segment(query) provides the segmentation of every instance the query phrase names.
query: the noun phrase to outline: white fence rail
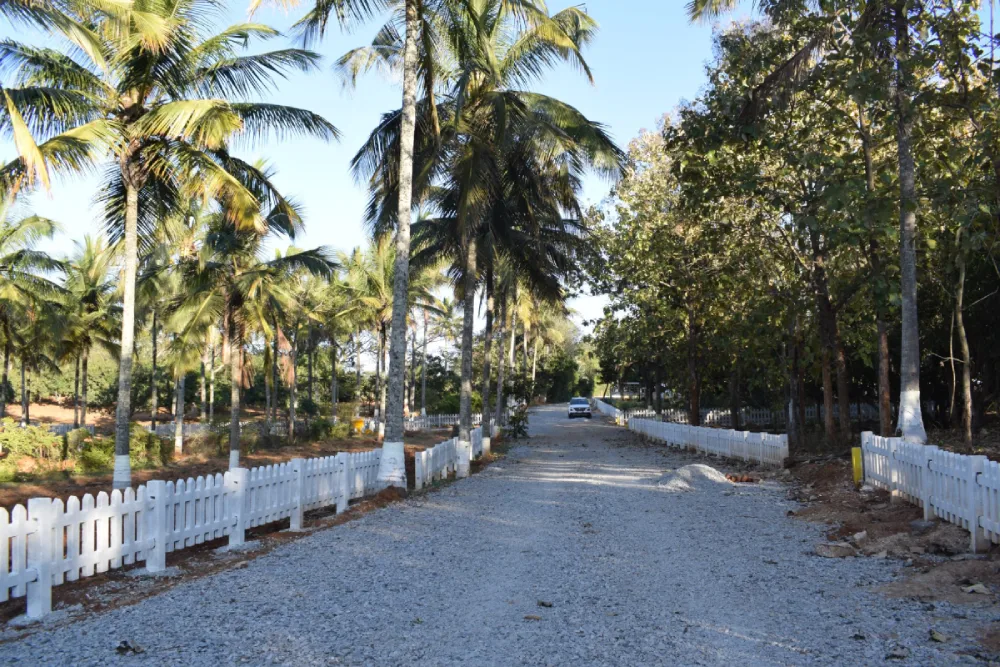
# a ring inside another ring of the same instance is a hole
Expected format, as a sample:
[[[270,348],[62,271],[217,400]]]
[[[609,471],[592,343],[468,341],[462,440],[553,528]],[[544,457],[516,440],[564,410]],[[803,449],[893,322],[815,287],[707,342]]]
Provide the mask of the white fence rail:
[[[740,421],[742,425],[777,428],[785,426],[788,421],[786,412],[764,408],[745,407],[740,410]],[[619,422],[623,424],[630,417],[662,419],[662,421],[683,424],[689,424],[689,415],[687,410],[675,409],[666,409],[658,413],[649,407],[622,411],[623,416]],[[732,412],[727,409],[706,409],[700,409],[700,424],[704,426],[714,426],[728,428],[732,426]],[[851,418],[855,420],[874,421],[878,420],[878,407],[870,404],[850,404]],[[822,421],[825,411],[823,406],[812,405],[805,408],[806,422]],[[616,408],[599,399],[593,399],[595,409],[608,416],[615,417]],[[835,417],[839,414],[839,406],[835,404],[833,413]]]
[[[12,597],[27,597],[29,618],[40,618],[51,611],[51,587],[142,561],[151,573],[165,569],[165,554],[228,535],[230,546],[241,545],[249,528],[289,519],[291,529],[301,529],[304,511],[335,505],[338,513],[345,511],[350,500],[363,498],[380,490],[377,479],[381,450],[377,450],[310,459],[293,459],[285,463],[248,469],[238,468],[214,475],[170,481],[154,480],[136,488],[67,499],[35,498],[8,511],[0,507],[0,603]],[[416,455],[416,489],[457,470],[460,453],[456,437]],[[483,454],[482,428],[471,432],[471,456]]]
[[[788,440],[786,435],[780,435],[691,426],[636,418],[628,419],[628,428],[649,438],[663,442],[670,446],[684,448],[693,448],[701,452],[722,457],[751,461],[770,466],[781,466],[788,453]]]
[[[865,482],[875,487],[888,490],[892,496],[922,507],[925,519],[937,517],[970,531],[970,548],[974,552],[984,549],[987,540],[1000,544],[1000,463],[988,460],[985,456],[959,454],[942,450],[937,447],[906,442],[899,438],[884,438],[865,431],[861,437]]]
[[[294,459],[286,463],[249,469],[239,468],[220,474],[170,481],[154,480],[137,488],[67,499],[35,498],[8,511],[0,507],[0,602],[12,597],[27,596],[28,618],[40,618],[51,611],[51,587],[144,560],[149,571],[163,570],[167,553],[228,535],[230,545],[243,544],[246,529],[289,518],[292,529],[301,528],[303,512],[335,504],[338,512],[346,510],[349,499],[362,498],[379,490],[376,480],[381,452],[376,450],[311,459]]]
[[[415,488],[419,490],[435,481],[446,478],[450,472],[457,471],[459,459],[461,455],[457,437],[443,442],[421,452],[415,453]],[[482,429],[477,427],[471,432],[472,456],[480,456],[483,452]]]

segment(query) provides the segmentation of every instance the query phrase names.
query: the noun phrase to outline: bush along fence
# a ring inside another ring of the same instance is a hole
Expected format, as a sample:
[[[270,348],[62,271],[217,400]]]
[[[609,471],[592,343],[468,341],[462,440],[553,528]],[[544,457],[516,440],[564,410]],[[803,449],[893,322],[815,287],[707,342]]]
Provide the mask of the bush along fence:
[[[0,601],[27,596],[27,618],[38,619],[51,612],[52,586],[144,561],[149,572],[163,571],[167,553],[228,535],[230,548],[243,545],[247,529],[288,518],[292,530],[301,529],[304,511],[335,505],[338,513],[347,509],[348,501],[379,492],[376,480],[381,452],[377,450],[310,459],[294,459],[286,463],[249,469],[238,468],[219,474],[170,482],[156,480],[133,489],[67,499],[33,498],[25,505],[15,505],[10,513],[0,507]]]
[[[970,531],[970,548],[974,553],[985,549],[988,542],[1000,543],[1000,464],[980,455],[966,455],[945,451],[933,446],[906,442],[901,438],[887,438],[865,432],[861,434],[864,481],[871,486],[888,490],[893,499],[900,499],[922,507],[925,521],[936,517]]]
[[[754,462],[769,466],[781,466],[788,455],[788,435],[780,435],[704,427],[698,427],[634,418],[629,419],[627,425],[629,429],[648,438],[665,443],[669,446],[696,450],[703,453],[728,458]]]

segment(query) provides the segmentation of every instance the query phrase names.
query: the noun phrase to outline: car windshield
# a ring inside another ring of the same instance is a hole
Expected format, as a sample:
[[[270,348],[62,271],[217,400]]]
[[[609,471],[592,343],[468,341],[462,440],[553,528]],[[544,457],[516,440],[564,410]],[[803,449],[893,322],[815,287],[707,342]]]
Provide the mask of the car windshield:
[[[570,405],[587,405],[588,403],[587,399],[581,398],[575,398],[571,400]]]

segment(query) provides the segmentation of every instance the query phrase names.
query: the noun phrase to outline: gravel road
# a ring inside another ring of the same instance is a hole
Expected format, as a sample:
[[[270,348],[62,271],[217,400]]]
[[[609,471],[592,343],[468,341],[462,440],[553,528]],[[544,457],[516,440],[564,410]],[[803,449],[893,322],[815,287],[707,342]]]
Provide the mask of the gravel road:
[[[249,566],[183,584],[145,601],[0,645],[0,663],[42,665],[217,665],[240,664],[334,665],[778,665],[977,664],[974,634],[990,616],[984,611],[885,598],[873,589],[899,575],[900,563],[869,559],[825,560],[810,554],[822,528],[785,517],[792,504],[778,484],[734,486],[698,477],[669,480],[671,471],[698,460],[636,442],[624,431],[598,421],[566,420],[564,407],[554,406],[532,414],[532,438],[481,474],[287,544],[249,562]],[[145,649],[142,654],[119,657],[114,649],[124,639]],[[931,628],[951,638],[944,644],[929,641]]]

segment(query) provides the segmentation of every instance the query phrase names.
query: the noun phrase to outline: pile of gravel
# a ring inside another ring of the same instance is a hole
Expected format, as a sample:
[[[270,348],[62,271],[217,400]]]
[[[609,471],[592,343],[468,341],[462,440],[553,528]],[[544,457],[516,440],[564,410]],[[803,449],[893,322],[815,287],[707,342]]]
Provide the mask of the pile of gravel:
[[[723,473],[712,467],[704,464],[690,464],[682,467],[677,470],[666,473],[657,481],[657,486],[666,492],[675,493],[698,491],[713,491],[731,487],[732,483]]]

